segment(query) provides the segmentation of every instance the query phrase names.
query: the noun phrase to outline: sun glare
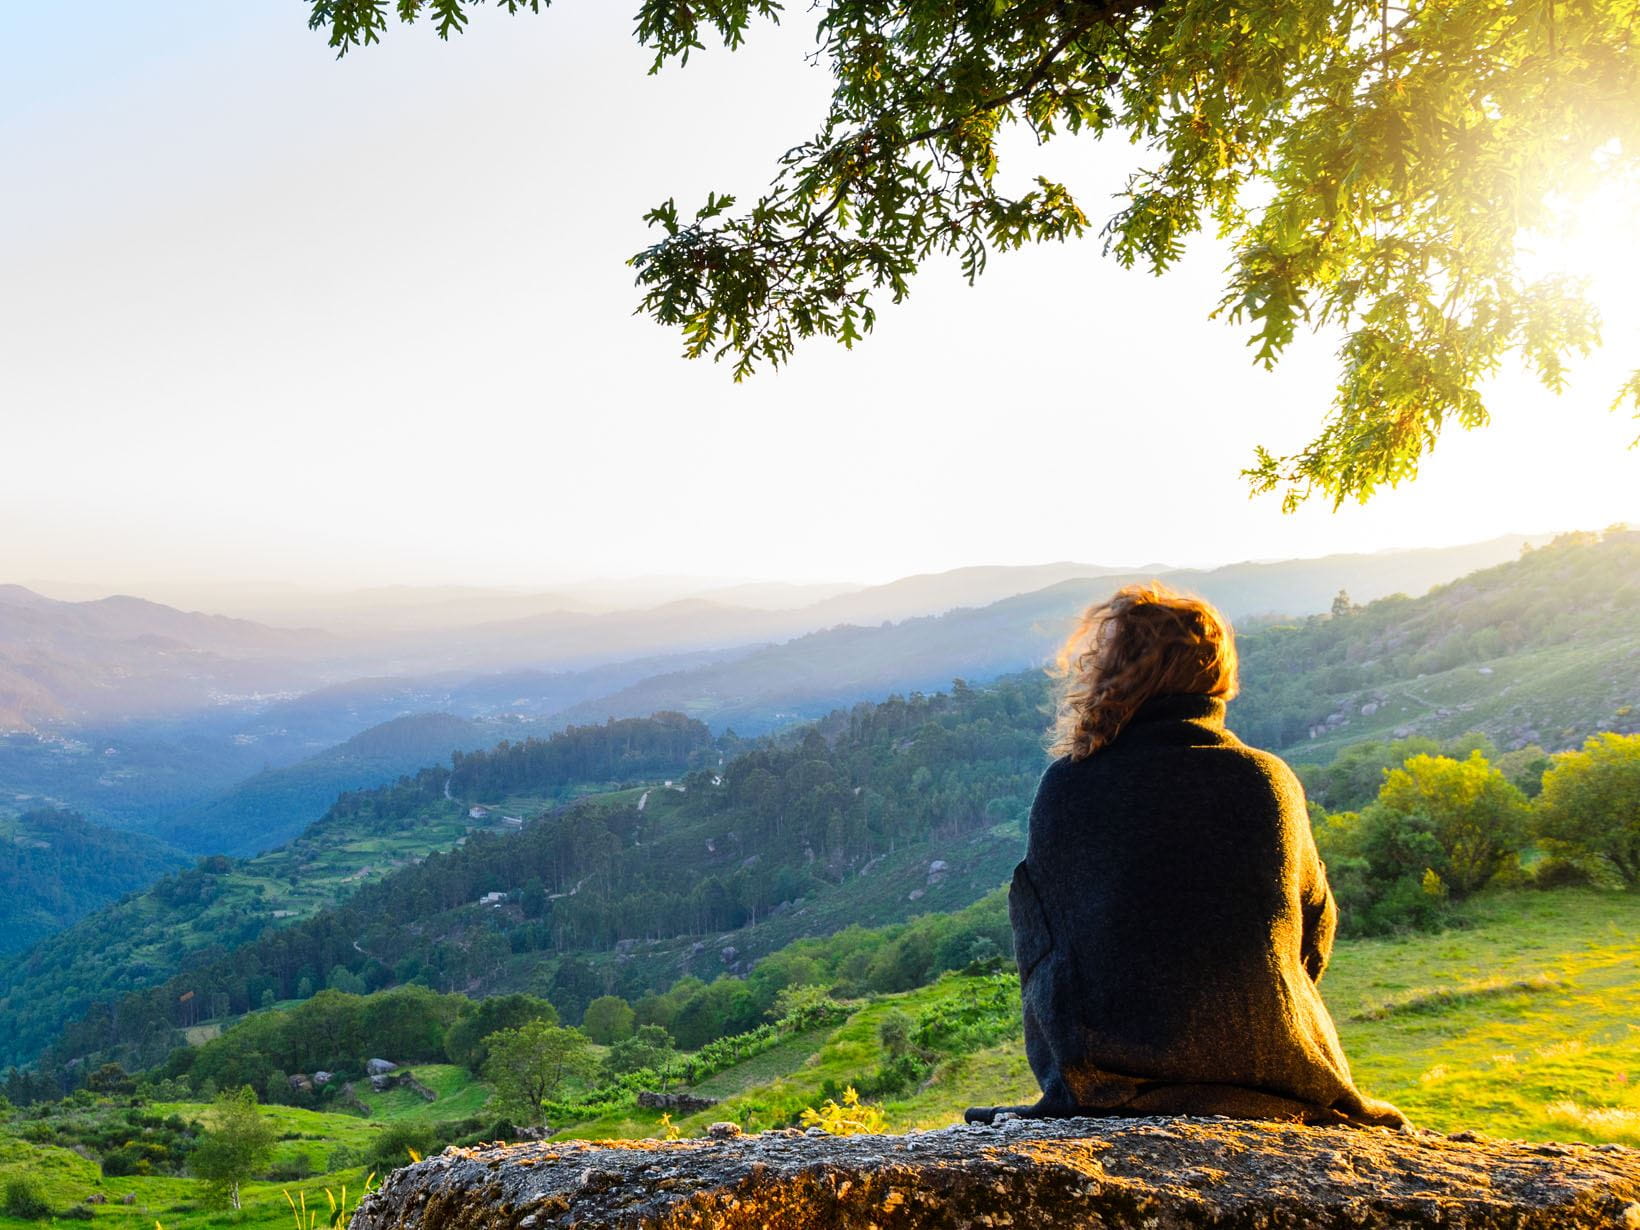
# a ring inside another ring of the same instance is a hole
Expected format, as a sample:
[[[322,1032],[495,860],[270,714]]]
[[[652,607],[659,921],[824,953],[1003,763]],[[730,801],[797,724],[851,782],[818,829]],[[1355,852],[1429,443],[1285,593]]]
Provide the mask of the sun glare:
[[[1621,343],[1623,329],[1640,326],[1640,248],[1635,241],[1640,234],[1640,185],[1630,176],[1613,175],[1586,193],[1556,194],[1547,203],[1555,224],[1551,230],[1531,233],[1521,244],[1522,270],[1533,276],[1563,274],[1582,279],[1605,325],[1606,344]]]

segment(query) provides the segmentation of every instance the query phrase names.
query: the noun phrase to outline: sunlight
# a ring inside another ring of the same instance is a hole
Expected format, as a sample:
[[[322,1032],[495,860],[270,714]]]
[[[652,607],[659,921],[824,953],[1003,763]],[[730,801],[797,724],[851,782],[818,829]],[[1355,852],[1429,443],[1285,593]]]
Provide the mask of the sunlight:
[[[1522,271],[1533,277],[1563,274],[1583,280],[1605,326],[1606,344],[1613,343],[1615,330],[1640,324],[1640,251],[1634,239],[1640,232],[1640,189],[1631,176],[1614,174],[1586,192],[1555,193],[1545,202],[1556,224],[1553,231],[1530,233],[1520,244]]]

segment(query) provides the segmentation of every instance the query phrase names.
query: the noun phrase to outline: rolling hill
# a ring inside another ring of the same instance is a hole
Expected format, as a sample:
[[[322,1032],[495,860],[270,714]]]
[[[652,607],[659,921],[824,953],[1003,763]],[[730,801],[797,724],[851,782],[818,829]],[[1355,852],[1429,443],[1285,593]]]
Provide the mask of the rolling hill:
[[[145,886],[189,861],[183,853],[142,836],[105,829],[67,811],[35,810],[11,819],[0,818],[0,955],[18,952],[124,895]]]
[[[749,652],[730,661],[662,674],[569,709],[566,720],[583,721],[672,709],[742,734],[762,733],[864,699],[946,686],[954,677],[977,683],[1048,662],[1083,608],[1124,584],[1156,578],[1216,602],[1236,621],[1275,614],[1304,616],[1327,611],[1341,588],[1362,601],[1399,593],[1419,593],[1471,570],[1515,558],[1525,540],[1518,536],[1465,547],[1336,556],[1270,563],[1248,562],[1216,569],[1128,573],[1064,563],[1033,570],[963,570],[963,577],[908,578],[909,591],[925,599],[1047,577],[1059,578],[1043,589],[886,625],[835,627]],[[850,595],[823,606],[833,613],[845,613],[867,595]]]

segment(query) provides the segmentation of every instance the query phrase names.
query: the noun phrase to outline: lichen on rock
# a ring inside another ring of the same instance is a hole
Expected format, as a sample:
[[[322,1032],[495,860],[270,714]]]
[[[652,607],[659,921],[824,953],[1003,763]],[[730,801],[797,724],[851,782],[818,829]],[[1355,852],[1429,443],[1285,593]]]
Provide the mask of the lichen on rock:
[[[1526,1144],[1485,1138],[1211,1119],[1022,1121],[893,1136],[811,1137],[792,1131],[686,1141],[553,1142],[456,1148],[395,1172],[359,1207],[350,1230],[954,1230],[967,1227],[1080,1228],[1103,1230],[1372,1230],[1401,1226],[1461,1230],[1640,1230],[1640,1151],[1614,1146]]]

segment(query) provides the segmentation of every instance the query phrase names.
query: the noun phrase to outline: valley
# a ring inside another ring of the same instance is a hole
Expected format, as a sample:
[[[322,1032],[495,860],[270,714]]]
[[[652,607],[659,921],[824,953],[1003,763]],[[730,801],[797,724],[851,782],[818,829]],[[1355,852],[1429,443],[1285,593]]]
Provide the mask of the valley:
[[[215,1093],[248,1084],[279,1126],[280,1142],[247,1193],[250,1220],[272,1217],[278,1192],[357,1186],[403,1152],[516,1132],[515,1110],[469,1035],[539,1018],[591,1048],[543,1113],[556,1133],[579,1136],[691,1133],[725,1117],[752,1131],[838,1110],[850,1088],[893,1130],[950,1123],[965,1104],[1029,1098],[1001,885],[1019,855],[1053,697],[1044,673],[1009,669],[1039,659],[1088,593],[1082,581],[874,628],[839,628],[629,681],[596,705],[677,704],[640,717],[592,717],[586,701],[550,719],[423,714],[396,718],[307,763],[254,777],[217,810],[178,813],[200,833],[271,832],[272,815],[319,810],[335,773],[400,771],[394,782],[341,789],[318,818],[258,855],[192,858],[150,842],[174,870],[0,961],[9,1139],[60,1206],[100,1191],[137,1202],[86,1205],[93,1220],[211,1225],[183,1171]],[[1230,721],[1248,740],[1280,749],[1311,786],[1318,835],[1346,910],[1345,933],[1325,988],[1362,1083],[1432,1126],[1473,1126],[1530,1139],[1634,1140],[1640,1109],[1628,1080],[1637,1049],[1636,900],[1597,845],[1566,846],[1538,818],[1546,776],[1592,736],[1640,741],[1639,535],[1568,535],[1413,598],[1337,599],[1329,614],[1246,621],[1241,640],[1244,688]],[[1423,757],[1494,777],[1528,820],[1481,891],[1452,893],[1440,838],[1410,865],[1371,834],[1396,821],[1379,789],[1384,772]],[[414,1075],[372,1091],[361,1065],[381,1051]],[[635,1100],[656,1087],[714,1101],[663,1112]],[[98,842],[149,840],[88,825]]]

